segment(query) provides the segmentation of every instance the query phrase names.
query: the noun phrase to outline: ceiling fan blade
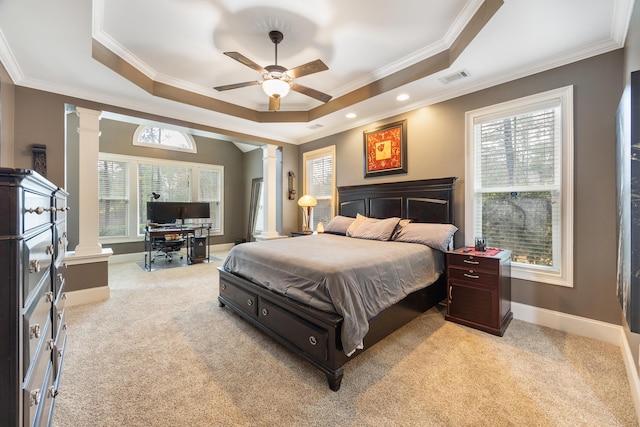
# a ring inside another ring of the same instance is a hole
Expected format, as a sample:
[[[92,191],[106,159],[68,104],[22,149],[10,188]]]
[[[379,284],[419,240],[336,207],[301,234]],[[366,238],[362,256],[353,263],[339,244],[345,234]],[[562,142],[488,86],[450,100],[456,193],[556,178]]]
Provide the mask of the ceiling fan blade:
[[[269,111],[278,111],[280,108],[280,97],[269,97]]]
[[[295,91],[316,99],[326,103],[333,97],[329,95],[311,88],[294,83],[291,86],[291,90]]]
[[[247,82],[232,84],[214,87],[215,90],[222,91],[240,88],[250,86],[258,85],[261,83],[257,81],[250,81],[248,82]]]
[[[328,66],[324,62],[319,59],[305,64],[304,64],[289,70],[285,73],[293,79],[308,75],[322,71],[328,70]]]
[[[249,59],[243,55],[237,52],[224,52],[224,54],[253,69],[261,73],[263,73],[267,71],[261,66]]]

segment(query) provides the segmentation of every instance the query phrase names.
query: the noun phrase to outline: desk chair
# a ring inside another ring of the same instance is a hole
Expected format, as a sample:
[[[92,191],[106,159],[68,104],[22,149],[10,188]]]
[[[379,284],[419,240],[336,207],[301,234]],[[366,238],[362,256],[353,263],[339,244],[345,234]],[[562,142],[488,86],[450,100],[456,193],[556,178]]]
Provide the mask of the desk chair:
[[[178,251],[184,246],[185,240],[184,238],[172,239],[166,239],[166,235],[162,237],[154,238],[152,242],[152,249],[156,251],[154,255],[151,260],[151,264],[155,261],[156,257],[161,256],[165,258],[168,262],[172,261],[174,254],[179,254],[181,259],[183,259],[184,255]]]

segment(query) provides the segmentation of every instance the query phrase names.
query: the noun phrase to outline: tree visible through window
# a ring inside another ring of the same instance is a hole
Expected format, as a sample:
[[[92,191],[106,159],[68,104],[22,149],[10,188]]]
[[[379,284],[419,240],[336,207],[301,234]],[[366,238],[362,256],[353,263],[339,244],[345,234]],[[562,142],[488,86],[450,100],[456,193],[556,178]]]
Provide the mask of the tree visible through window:
[[[133,144],[137,145],[181,151],[196,152],[196,146],[191,136],[183,132],[165,128],[152,126],[139,126],[134,135]]]
[[[512,250],[512,263],[517,277],[570,286],[571,271],[572,195],[572,177],[571,90],[566,88],[472,112],[467,114],[469,132],[468,143],[467,199],[471,208],[467,212],[466,232],[469,244],[475,236],[483,236],[489,246]]]

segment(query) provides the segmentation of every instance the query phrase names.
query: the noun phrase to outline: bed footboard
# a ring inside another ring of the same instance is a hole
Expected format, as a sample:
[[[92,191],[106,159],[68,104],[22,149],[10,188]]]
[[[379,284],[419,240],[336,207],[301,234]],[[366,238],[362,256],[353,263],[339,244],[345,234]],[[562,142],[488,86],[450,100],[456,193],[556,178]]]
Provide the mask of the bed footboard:
[[[253,283],[244,278],[226,271],[219,266],[220,292],[218,299],[220,307],[226,306],[296,354],[304,358],[325,373],[331,390],[335,391],[339,390],[344,372],[344,364],[364,350],[359,350],[349,358],[344,354],[340,340],[342,323],[342,317],[334,313],[327,313],[297,302]],[[370,330],[364,340],[365,350],[442,300],[445,296],[445,286],[442,276],[439,281],[428,287],[413,293],[397,304],[385,310],[370,322]]]

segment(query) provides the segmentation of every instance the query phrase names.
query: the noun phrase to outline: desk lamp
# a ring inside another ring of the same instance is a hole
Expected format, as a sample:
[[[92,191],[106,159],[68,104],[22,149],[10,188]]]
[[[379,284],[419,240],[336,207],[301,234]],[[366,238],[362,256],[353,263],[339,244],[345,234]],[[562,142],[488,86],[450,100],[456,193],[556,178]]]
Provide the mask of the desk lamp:
[[[305,195],[298,200],[298,205],[302,208],[303,212],[303,233],[311,233],[312,231],[310,227],[310,218],[312,209],[317,203],[316,199],[309,195]]]

